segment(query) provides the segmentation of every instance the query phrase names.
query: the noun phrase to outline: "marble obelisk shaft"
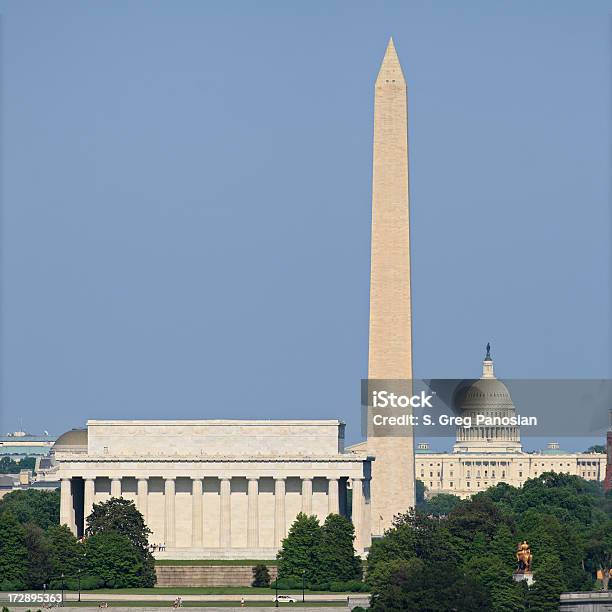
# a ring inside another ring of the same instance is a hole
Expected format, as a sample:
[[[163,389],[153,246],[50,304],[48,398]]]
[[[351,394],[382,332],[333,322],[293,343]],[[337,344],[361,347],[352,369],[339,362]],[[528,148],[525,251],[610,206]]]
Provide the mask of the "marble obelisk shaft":
[[[412,360],[409,213],[407,102],[407,88],[399,60],[392,40],[390,40],[375,85],[374,139],[373,146],[373,184],[371,250],[369,353],[368,379],[387,380],[412,379]],[[406,512],[415,502],[414,450],[413,436],[402,437],[369,437],[367,444],[368,452],[373,455],[371,491],[372,499],[371,516],[373,533],[379,535],[392,524],[394,515]]]

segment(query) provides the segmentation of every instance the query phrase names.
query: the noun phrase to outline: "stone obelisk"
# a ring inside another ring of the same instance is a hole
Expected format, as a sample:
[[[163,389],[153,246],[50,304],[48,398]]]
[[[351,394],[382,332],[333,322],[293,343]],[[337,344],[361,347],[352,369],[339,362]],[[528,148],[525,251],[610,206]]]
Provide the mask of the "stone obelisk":
[[[412,351],[410,265],[407,103],[407,87],[393,41],[390,39],[375,85],[373,163],[369,348],[368,376],[370,380],[410,380],[412,376]],[[368,437],[367,452],[375,456],[372,468],[371,495],[371,522],[373,535],[381,535],[384,530],[391,526],[394,515],[406,512],[415,502],[414,447],[411,433],[403,437]]]

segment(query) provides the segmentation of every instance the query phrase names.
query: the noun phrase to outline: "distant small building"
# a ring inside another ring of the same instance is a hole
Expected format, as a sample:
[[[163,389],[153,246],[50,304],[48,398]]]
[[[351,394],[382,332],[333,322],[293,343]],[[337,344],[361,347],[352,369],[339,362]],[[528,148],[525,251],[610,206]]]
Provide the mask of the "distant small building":
[[[35,489],[40,490],[54,490],[59,488],[60,484],[59,480],[33,480],[32,470],[21,470],[19,474],[0,474],[0,499],[10,492],[21,490]]]
[[[15,474],[0,474],[0,499],[5,495],[19,487],[19,476]]]
[[[20,431],[16,431],[0,437],[0,457],[5,456],[9,456],[14,459],[19,459],[24,457],[39,456],[44,456],[48,455],[55,441],[55,437],[48,435],[36,435]]]

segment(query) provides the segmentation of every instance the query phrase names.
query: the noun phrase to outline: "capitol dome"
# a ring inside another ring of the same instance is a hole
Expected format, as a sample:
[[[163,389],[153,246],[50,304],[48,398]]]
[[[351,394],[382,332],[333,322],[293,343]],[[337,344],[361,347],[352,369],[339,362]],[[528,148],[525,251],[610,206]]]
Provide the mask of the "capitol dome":
[[[456,405],[462,412],[469,411],[484,411],[496,410],[515,409],[510,393],[505,384],[496,378],[484,378],[484,377],[475,381],[463,388],[457,396]]]
[[[490,353],[490,345],[488,344],[481,378],[463,385],[455,395],[455,405],[460,415],[470,420],[471,424],[470,428],[459,426],[457,430],[457,435],[454,452],[504,452],[521,450],[519,426],[508,424],[510,420],[517,417],[516,409],[507,386],[495,377],[493,362]],[[484,422],[478,423],[479,418]]]

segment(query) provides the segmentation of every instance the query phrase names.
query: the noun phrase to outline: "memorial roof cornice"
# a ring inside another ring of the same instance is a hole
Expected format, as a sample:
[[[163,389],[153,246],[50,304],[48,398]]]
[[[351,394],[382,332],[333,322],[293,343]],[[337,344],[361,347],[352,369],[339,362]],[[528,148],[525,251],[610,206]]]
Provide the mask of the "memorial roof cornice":
[[[124,426],[144,426],[148,425],[171,426],[226,426],[230,425],[239,426],[267,426],[271,425],[292,426],[310,426],[333,425],[346,424],[342,421],[337,419],[312,420],[308,419],[288,419],[284,420],[272,419],[197,419],[175,420],[171,419],[143,420],[119,420],[89,419],[86,425]]]
[[[261,456],[255,455],[242,457],[236,456],[212,455],[204,455],[200,456],[194,455],[187,456],[177,455],[96,455],[73,453],[56,453],[56,459],[63,463],[69,462],[106,463],[124,462],[165,463],[255,463],[259,462],[274,463],[299,463],[343,462],[347,463],[374,460],[373,456],[353,453],[324,456],[281,456]]]

